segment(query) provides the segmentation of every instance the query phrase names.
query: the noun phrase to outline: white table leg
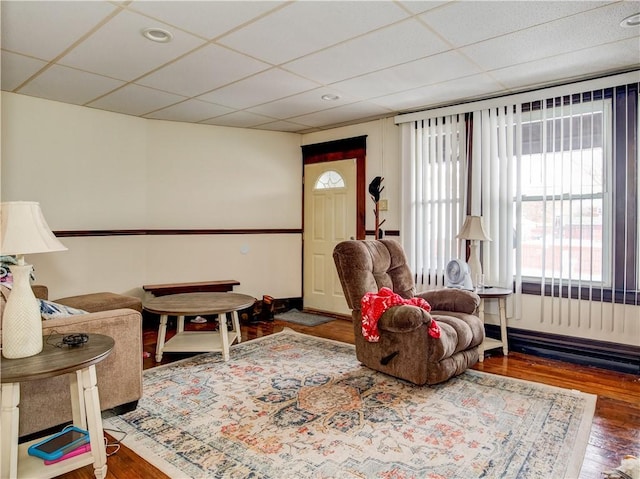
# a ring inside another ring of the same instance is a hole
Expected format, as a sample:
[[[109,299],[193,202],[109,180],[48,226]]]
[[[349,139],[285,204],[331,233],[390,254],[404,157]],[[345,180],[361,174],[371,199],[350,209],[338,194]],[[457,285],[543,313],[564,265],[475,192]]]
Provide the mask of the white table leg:
[[[233,311],[232,313],[232,317],[233,325],[234,329],[237,334],[237,343],[241,343],[242,340],[241,335],[241,330],[240,326],[239,319],[238,311]]]
[[[80,378],[84,394],[84,401],[86,408],[88,430],[90,437],[91,450],[94,461],[94,474],[97,479],[105,479],[107,473],[106,454],[104,438],[97,383],[97,377],[94,364],[80,371]]]
[[[70,374],[70,395],[72,411],[72,419],[75,426],[82,429],[87,430],[86,415],[86,409],[83,394],[81,369],[74,374]]]
[[[230,357],[229,348],[229,342],[227,330],[227,319],[225,313],[218,314],[219,332],[221,340],[222,346],[222,352],[224,361],[228,361]]]
[[[1,398],[0,439],[3,445],[0,449],[0,477],[9,479],[13,479],[17,477],[19,411],[18,407],[20,396],[20,383],[4,383],[1,388]]]
[[[481,320],[484,329],[484,298],[481,298],[480,301],[478,312],[479,319]],[[479,362],[483,362],[484,360],[484,342],[482,342],[479,346]]]
[[[508,354],[508,343],[507,339],[506,318],[506,298],[499,298],[500,321],[501,339],[503,346],[503,353],[506,357]]]
[[[164,314],[160,316],[160,322],[156,350],[156,357],[155,355],[156,362],[160,362],[162,359],[164,344],[165,344],[166,332],[168,317],[168,315]]]
[[[185,316],[178,316],[177,319],[177,329],[176,334],[178,334],[184,332],[184,328]]]

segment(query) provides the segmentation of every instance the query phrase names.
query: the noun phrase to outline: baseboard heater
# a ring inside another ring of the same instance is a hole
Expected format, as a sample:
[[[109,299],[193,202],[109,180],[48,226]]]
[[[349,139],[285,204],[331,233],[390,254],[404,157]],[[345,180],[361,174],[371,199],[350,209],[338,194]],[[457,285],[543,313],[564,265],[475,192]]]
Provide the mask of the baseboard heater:
[[[591,366],[636,375],[640,374],[640,347],[622,344],[586,339],[569,336],[551,334],[515,328],[507,328],[509,351],[519,352],[576,364]],[[485,325],[487,337],[500,338],[499,325]]]

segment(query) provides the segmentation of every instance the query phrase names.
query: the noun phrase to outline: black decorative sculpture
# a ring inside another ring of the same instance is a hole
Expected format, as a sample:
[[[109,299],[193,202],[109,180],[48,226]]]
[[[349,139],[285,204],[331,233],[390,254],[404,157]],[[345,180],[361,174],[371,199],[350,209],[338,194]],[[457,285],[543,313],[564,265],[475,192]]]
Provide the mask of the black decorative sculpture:
[[[384,190],[384,186],[381,186],[384,177],[376,176],[369,185],[368,190],[375,205],[374,211],[375,219],[375,232],[374,230],[375,239],[382,239],[383,233],[380,227],[386,220],[379,221],[379,204],[381,192]]]

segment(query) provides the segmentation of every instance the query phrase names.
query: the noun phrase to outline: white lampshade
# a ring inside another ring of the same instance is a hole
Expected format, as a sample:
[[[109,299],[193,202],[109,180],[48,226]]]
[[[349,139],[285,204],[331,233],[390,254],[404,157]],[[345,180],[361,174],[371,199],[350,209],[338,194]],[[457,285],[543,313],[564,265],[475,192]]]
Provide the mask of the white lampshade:
[[[62,251],[67,249],[52,233],[41,211],[39,203],[35,202],[19,201],[15,202],[5,202],[0,205],[1,226],[0,241],[0,255],[22,255],[47,252]]]
[[[39,353],[43,348],[42,331],[42,322],[40,314],[40,306],[31,288],[30,279],[31,265],[25,264],[23,255],[66,250],[67,248],[53,235],[42,214],[39,204],[35,202],[8,202],[0,204],[1,227],[0,232],[0,255],[16,255],[19,263],[10,267],[13,277],[13,286],[4,308],[2,320],[2,354],[5,358],[12,359],[28,357]]]
[[[476,240],[487,241],[491,241],[484,229],[481,216],[467,216],[459,234],[457,236],[458,239]]]

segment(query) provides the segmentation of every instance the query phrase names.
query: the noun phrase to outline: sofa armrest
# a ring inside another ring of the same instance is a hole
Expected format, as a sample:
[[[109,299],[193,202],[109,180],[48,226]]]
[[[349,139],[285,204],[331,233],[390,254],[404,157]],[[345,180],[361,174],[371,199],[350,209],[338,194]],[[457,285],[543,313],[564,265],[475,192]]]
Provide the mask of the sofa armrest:
[[[396,333],[406,333],[414,331],[424,326],[430,324],[432,319],[430,314],[422,308],[411,305],[398,305],[390,308],[383,313],[378,322],[378,330]]]
[[[34,284],[33,286],[32,284],[32,289],[36,298],[46,300],[48,300],[48,287],[45,285],[38,285]]]
[[[447,289],[441,289],[428,291],[415,295],[426,300],[431,306],[432,310],[460,312],[472,314],[476,311],[480,303],[480,297],[474,292],[460,289],[451,288]]]
[[[85,314],[43,321],[43,333],[45,342],[50,334],[63,334],[77,333],[102,334],[112,337],[115,343],[112,353],[96,365],[96,370],[101,409],[104,410],[136,401],[142,396],[142,371],[143,367],[142,320],[140,312],[129,309],[122,309]],[[20,436],[26,435],[62,424],[72,420],[69,385],[69,374],[55,377],[21,383],[20,424]]]

